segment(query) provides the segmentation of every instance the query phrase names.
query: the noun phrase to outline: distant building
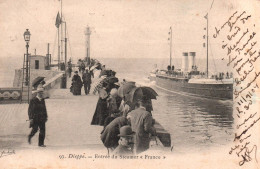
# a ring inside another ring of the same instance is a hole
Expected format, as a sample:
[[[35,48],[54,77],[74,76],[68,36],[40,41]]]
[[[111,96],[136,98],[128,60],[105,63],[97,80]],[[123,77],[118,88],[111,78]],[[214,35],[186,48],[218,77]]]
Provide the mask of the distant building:
[[[48,57],[39,55],[31,55],[30,58],[30,64],[31,62],[30,67],[32,69],[38,69],[45,70],[49,68],[49,62]]]

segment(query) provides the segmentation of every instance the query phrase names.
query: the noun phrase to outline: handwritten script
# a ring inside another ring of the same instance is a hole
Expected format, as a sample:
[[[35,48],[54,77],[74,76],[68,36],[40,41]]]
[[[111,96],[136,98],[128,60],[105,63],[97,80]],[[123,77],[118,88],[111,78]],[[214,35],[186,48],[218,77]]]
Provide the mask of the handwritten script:
[[[237,117],[238,121],[235,127],[236,130],[234,136],[234,145],[230,149],[229,154],[237,156],[239,159],[239,165],[241,166],[250,161],[257,161],[256,155],[257,151],[257,143],[254,142],[252,138],[254,135],[254,130],[260,121],[260,114],[254,106],[256,106],[256,100],[257,96],[255,92],[259,91],[260,84],[257,83],[260,73],[256,68],[260,60],[260,48],[256,48],[258,43],[257,38],[258,33],[255,31],[256,27],[254,23],[253,24],[254,18],[245,11],[236,11],[219,27],[215,27],[213,38],[220,40],[222,44],[221,47],[227,55],[221,59],[223,60],[227,59],[227,66],[232,66],[235,77],[233,88],[233,92],[235,109],[232,116]]]
[[[15,154],[15,150],[13,150],[7,149],[9,150],[4,150],[0,151],[0,158],[10,155]]]

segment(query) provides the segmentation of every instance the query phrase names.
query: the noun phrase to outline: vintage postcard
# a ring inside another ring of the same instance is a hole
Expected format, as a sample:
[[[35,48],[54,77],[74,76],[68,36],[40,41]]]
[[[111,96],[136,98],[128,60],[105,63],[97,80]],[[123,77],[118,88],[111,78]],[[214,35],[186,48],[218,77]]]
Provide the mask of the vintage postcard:
[[[38,168],[86,169],[121,168],[150,168],[189,169],[215,168],[238,169],[236,168],[254,169],[260,167],[260,66],[260,11],[260,0],[254,0],[125,0],[0,0],[0,169]]]

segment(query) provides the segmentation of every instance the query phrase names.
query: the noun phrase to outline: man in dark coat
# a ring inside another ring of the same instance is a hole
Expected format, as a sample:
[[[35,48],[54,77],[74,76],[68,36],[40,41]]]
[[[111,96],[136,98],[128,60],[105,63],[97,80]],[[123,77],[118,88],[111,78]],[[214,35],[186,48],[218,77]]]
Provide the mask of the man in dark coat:
[[[88,70],[87,68],[86,71],[83,73],[82,78],[84,86],[85,93],[86,95],[89,94],[90,89],[92,80],[91,79],[91,74]]]
[[[101,135],[101,139],[105,147],[110,148],[113,150],[114,149],[118,146],[119,137],[118,134],[120,133],[119,129],[124,126],[127,125],[127,121],[126,117],[123,116],[115,118],[112,122],[108,124],[102,132]]]
[[[73,95],[81,95],[81,91],[82,85],[81,77],[78,75],[78,71],[75,71],[75,74],[72,79],[72,91]]]
[[[72,71],[72,66],[71,59],[68,63],[68,71],[67,69],[69,76],[70,79]]]
[[[136,134],[134,139],[135,141],[135,147],[134,149],[137,154],[142,152],[148,149],[149,148],[150,138],[150,134],[152,135],[156,135],[156,132],[154,127],[153,126],[153,120],[152,116],[150,112],[146,111],[145,105],[143,100],[139,100],[137,103],[136,109],[132,111],[128,114],[127,118],[130,122],[132,129]]]
[[[30,145],[31,143],[31,139],[35,134],[38,130],[38,127],[40,130],[38,144],[38,146],[43,147],[45,147],[44,143],[45,135],[45,124],[47,121],[48,115],[47,117],[47,112],[44,97],[43,99],[43,94],[44,90],[42,88],[37,90],[37,96],[32,99],[29,104],[28,113],[29,118],[30,122],[30,128],[32,128],[31,132],[28,137],[28,141]]]

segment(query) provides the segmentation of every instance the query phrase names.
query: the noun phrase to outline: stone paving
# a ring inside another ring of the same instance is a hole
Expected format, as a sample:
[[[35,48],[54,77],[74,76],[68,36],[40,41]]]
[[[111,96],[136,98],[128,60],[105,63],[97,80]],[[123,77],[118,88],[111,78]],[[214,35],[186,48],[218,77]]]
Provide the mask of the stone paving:
[[[94,112],[98,97],[93,95],[73,96],[69,91],[69,89],[56,89],[51,91],[49,99],[46,99],[46,104],[48,115],[48,120],[46,124],[46,138],[45,143],[48,147],[59,148],[70,146],[85,146],[92,145],[102,146],[102,142],[100,140],[100,133],[103,127],[99,126],[94,126],[90,125],[91,120]],[[0,147],[5,148],[11,147],[16,148],[29,148],[27,141],[27,136],[30,131],[28,127],[29,125],[27,112],[28,108],[28,104],[10,104],[6,105],[0,105]],[[37,145],[38,135],[37,133],[33,138],[32,142],[32,146]]]

